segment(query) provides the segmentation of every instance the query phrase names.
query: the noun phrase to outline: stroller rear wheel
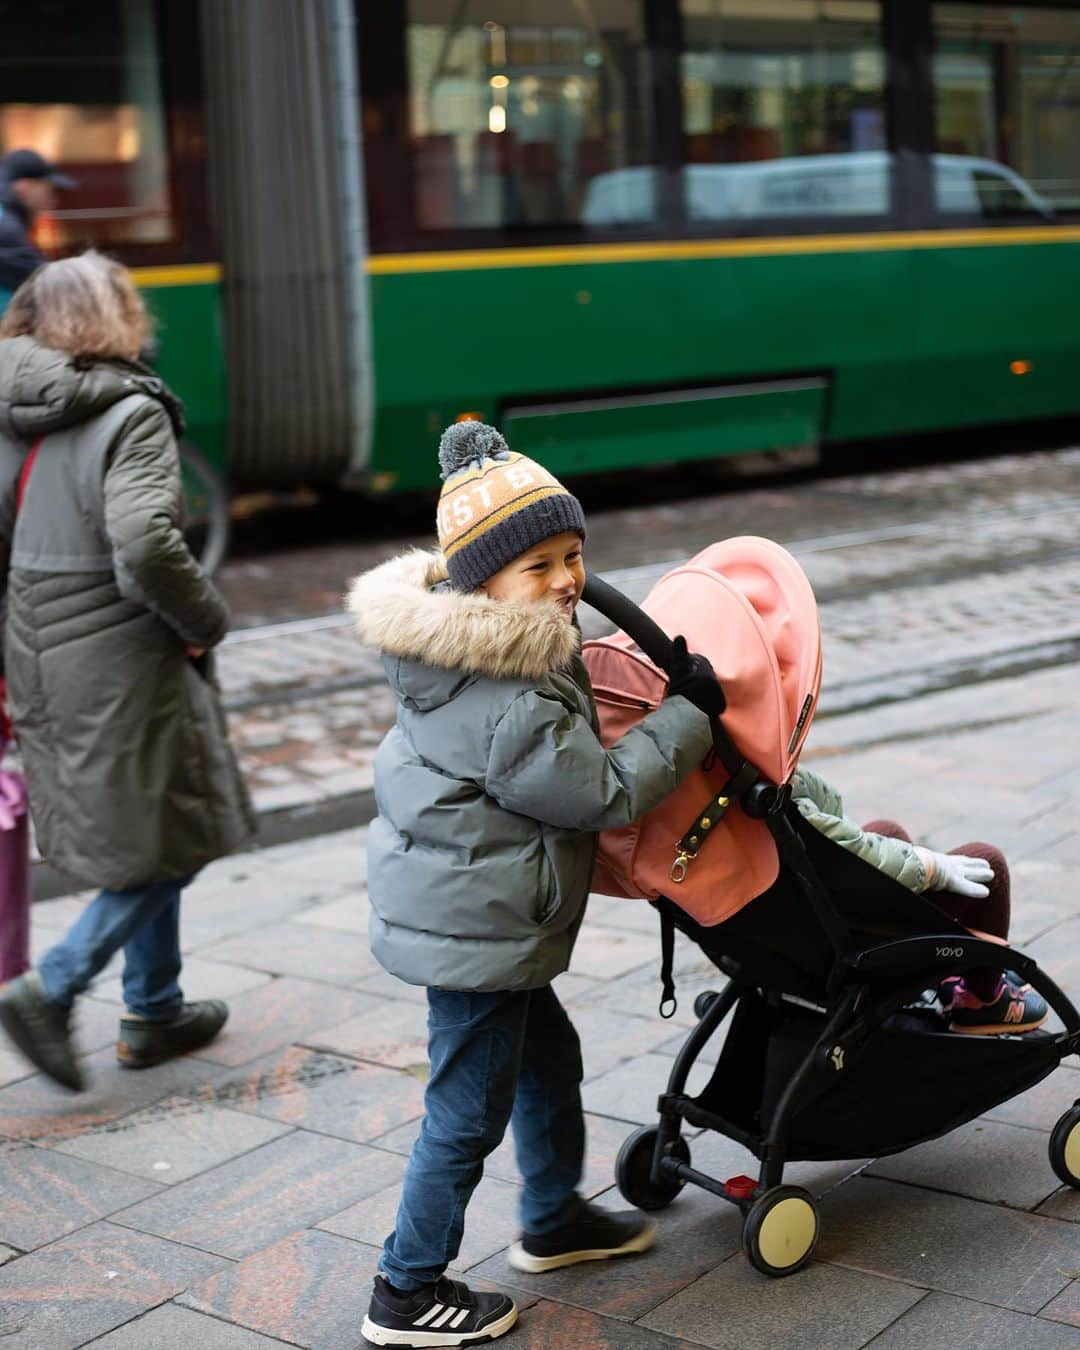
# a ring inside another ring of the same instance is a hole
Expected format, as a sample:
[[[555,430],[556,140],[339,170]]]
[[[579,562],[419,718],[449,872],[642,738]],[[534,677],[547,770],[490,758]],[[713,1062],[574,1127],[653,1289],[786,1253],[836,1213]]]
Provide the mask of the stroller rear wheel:
[[[652,1181],[651,1172],[658,1131],[657,1127],[645,1126],[634,1131],[624,1142],[616,1159],[615,1176],[619,1191],[630,1204],[645,1211],[653,1211],[665,1208],[673,1202],[685,1185],[681,1179],[663,1176],[659,1183]],[[672,1146],[672,1153],[679,1161],[690,1164],[690,1146],[678,1135]]]
[[[742,1236],[744,1251],[753,1266],[766,1275],[777,1277],[794,1273],[807,1263],[815,1247],[819,1230],[818,1216],[813,1197],[801,1187],[782,1185],[766,1192],[757,1199],[747,1212]]]
[[[1080,1104],[1076,1104],[1059,1119],[1050,1138],[1049,1155],[1051,1165],[1055,1173],[1064,1184],[1080,1189]]]

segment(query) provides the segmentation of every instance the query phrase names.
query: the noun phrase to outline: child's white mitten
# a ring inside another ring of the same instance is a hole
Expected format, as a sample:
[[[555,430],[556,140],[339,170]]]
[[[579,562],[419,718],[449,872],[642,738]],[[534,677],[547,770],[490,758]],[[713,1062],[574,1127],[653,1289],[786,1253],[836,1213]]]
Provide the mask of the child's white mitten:
[[[946,854],[919,847],[917,851],[928,875],[926,890],[943,890],[973,898],[987,898],[989,894],[988,884],[994,877],[993,869],[985,859],[961,854]]]

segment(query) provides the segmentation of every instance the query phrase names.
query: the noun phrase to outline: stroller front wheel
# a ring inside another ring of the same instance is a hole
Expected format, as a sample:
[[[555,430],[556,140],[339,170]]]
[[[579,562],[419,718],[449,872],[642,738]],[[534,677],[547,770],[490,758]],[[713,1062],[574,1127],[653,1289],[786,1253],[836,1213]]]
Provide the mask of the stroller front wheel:
[[[616,1159],[615,1172],[616,1183],[621,1194],[629,1203],[642,1210],[653,1211],[665,1208],[673,1202],[686,1184],[680,1179],[664,1174],[658,1183],[652,1179],[651,1171],[658,1131],[656,1127],[644,1126],[633,1132],[624,1142]],[[680,1162],[690,1164],[690,1150],[685,1140],[680,1136],[673,1142],[672,1153]]]
[[[1076,1104],[1059,1119],[1052,1133],[1049,1144],[1049,1159],[1054,1172],[1063,1183],[1071,1187],[1080,1189],[1080,1104]]]
[[[812,1196],[802,1187],[783,1185],[767,1191],[756,1200],[747,1212],[742,1236],[744,1251],[753,1266],[766,1275],[778,1277],[794,1273],[807,1263],[815,1247],[819,1230],[817,1210]]]

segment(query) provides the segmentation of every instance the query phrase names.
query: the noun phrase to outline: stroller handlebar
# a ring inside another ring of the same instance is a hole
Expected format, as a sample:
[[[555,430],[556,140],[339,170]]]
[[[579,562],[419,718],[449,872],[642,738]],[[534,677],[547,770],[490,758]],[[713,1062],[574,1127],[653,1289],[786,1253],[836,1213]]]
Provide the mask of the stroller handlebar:
[[[589,572],[581,598],[609,619],[620,629],[632,637],[644,653],[665,672],[669,670],[672,659],[672,641],[659,626],[635,603],[597,575]]]

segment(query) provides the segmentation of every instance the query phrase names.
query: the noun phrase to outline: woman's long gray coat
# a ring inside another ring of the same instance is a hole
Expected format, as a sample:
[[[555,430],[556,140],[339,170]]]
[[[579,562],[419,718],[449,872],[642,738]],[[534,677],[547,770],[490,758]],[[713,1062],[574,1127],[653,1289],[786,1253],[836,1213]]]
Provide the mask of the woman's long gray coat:
[[[120,362],[81,363],[22,337],[0,341],[0,581],[6,594],[4,658],[8,702],[25,767],[39,849],[50,863],[86,884],[128,889],[185,875],[242,844],[254,830],[250,803],[230,747],[215,685],[186,655],[187,645],[211,648],[223,638],[230,620],[225,603],[191,555],[180,532],[181,490],[176,438],[180,408],[161,382],[139,367]],[[44,436],[18,514],[15,500],[20,472],[32,443]]]

